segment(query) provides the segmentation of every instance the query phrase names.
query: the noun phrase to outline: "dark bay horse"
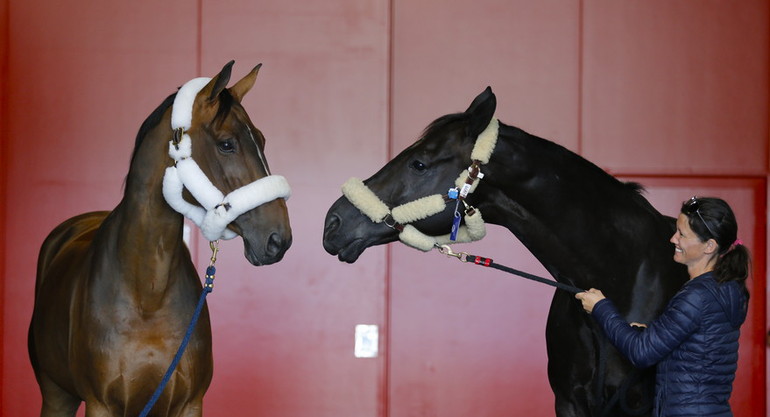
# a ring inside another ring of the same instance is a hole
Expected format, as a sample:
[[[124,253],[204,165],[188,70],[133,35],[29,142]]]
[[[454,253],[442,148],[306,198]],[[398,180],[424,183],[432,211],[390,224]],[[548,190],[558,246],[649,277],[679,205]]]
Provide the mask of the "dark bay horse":
[[[342,188],[345,194],[332,205],[326,217],[323,241],[325,250],[345,262],[353,263],[367,247],[400,239],[417,248],[426,240],[407,241],[398,217],[409,218],[412,227],[430,237],[449,233],[455,211],[455,202],[437,202],[439,207],[409,216],[396,211],[425,196],[446,195],[448,188],[461,184],[469,165],[478,167],[484,176],[473,183],[473,188],[464,201],[487,222],[505,226],[526,246],[556,280],[581,288],[599,288],[616,303],[629,321],[648,323],[661,312],[666,303],[687,279],[686,269],[672,261],[673,247],[668,241],[675,229],[675,219],[659,214],[641,194],[638,184],[622,183],[593,164],[559,145],[498,122],[494,117],[496,99],[490,88],[476,97],[465,112],[443,116],[428,126],[419,140],[394,158],[366,181],[350,181]],[[569,292],[557,290],[553,297],[547,323],[548,374],[558,416],[627,416],[637,412],[649,415],[652,398],[653,370],[637,371],[608,344],[598,328]],[[484,161],[471,165],[471,154],[477,152],[477,143],[491,131],[494,137]],[[435,243],[428,240],[421,250],[430,250]]]
[[[216,77],[194,79],[166,99],[145,121],[138,132],[122,199],[112,212],[91,212],[68,219],[53,230],[42,245],[38,262],[34,309],[29,334],[30,357],[43,398],[41,416],[74,417],[81,402],[86,402],[86,417],[138,416],[162,378],[183,338],[202,290],[202,283],[182,238],[184,214],[197,222],[209,241],[240,234],[244,243],[245,256],[252,265],[267,265],[281,260],[292,240],[286,204],[289,189],[283,177],[271,175],[264,156],[265,137],[253,125],[240,102],[256,81],[259,65],[231,88],[227,88],[233,62],[229,62]],[[213,366],[209,313],[204,309],[183,357],[149,416],[201,416],[202,400],[212,378]],[[270,196],[253,195],[265,190]]]

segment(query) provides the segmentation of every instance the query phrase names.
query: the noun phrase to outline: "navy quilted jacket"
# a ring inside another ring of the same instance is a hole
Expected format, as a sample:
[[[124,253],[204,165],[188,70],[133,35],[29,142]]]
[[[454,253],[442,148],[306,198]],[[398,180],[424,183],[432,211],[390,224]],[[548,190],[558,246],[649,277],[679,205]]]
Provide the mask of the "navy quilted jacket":
[[[635,330],[620,315],[611,301],[605,299],[595,304],[592,314],[615,347],[637,367],[642,368],[656,365],[656,392],[654,416],[677,417],[691,416],[706,417],[723,417],[732,416],[729,400],[737,367],[739,330],[746,317],[748,303],[737,282],[720,283],[708,272],[687,282],[672,299],[663,313],[643,331]]]

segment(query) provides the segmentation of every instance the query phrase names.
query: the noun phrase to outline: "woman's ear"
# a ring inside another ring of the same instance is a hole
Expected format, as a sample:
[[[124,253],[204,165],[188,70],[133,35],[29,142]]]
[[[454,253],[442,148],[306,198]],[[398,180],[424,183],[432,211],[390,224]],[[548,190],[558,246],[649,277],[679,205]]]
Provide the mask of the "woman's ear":
[[[716,243],[715,239],[711,238],[706,241],[705,253],[710,255],[716,252],[718,248],[718,244]]]

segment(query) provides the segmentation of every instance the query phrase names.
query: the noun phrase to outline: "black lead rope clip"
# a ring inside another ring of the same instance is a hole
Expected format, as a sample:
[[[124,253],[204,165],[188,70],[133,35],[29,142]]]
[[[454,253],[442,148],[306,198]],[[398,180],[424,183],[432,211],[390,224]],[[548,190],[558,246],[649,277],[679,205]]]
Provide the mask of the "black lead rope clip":
[[[493,262],[493,258],[487,258],[479,256],[471,255],[466,252],[461,252],[457,253],[452,251],[451,247],[447,245],[441,245],[435,244],[439,252],[445,255],[457,258],[464,263],[469,263],[492,268],[538,282],[575,294],[586,291],[571,285],[545,278],[502,265]]]

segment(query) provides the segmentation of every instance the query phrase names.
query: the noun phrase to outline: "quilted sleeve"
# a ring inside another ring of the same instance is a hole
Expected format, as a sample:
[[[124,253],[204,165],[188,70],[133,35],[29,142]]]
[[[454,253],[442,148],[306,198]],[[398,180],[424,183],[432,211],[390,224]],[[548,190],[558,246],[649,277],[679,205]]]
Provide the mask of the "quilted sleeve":
[[[645,368],[655,365],[674,350],[694,332],[699,327],[703,308],[703,299],[697,291],[690,291],[684,290],[675,296],[661,316],[642,330],[630,326],[621,316],[612,302],[606,299],[599,302],[595,305],[592,314],[602,328],[605,334],[615,347],[638,368]]]

